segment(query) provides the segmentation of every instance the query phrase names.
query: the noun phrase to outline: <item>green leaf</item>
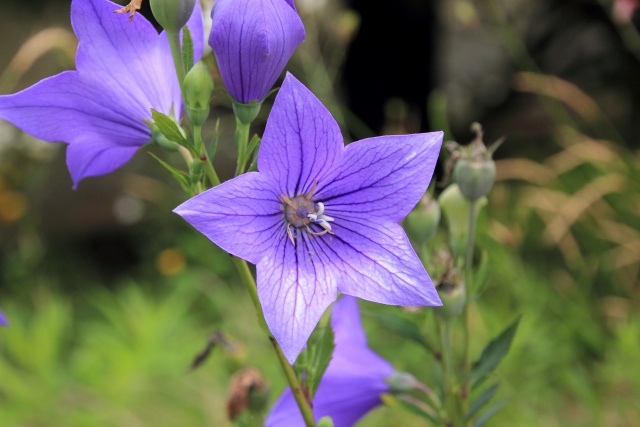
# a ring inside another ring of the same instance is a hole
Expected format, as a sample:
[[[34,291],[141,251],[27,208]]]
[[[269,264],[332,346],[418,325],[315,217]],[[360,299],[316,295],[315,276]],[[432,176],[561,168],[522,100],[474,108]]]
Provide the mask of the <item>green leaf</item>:
[[[481,427],[496,413],[507,403],[508,398],[504,398],[497,402],[484,412],[473,425],[473,427]]]
[[[259,145],[261,141],[261,138],[256,134],[254,134],[249,143],[245,157],[245,159],[243,159],[243,164],[247,164],[246,163],[251,157],[254,152],[254,151]]]
[[[479,264],[473,278],[473,292],[472,299],[475,300],[479,297],[488,281],[489,265],[489,256],[486,250],[481,252]]]
[[[470,406],[466,417],[467,421],[469,420],[492,399],[496,392],[499,386],[500,385],[496,383],[485,390],[472,402]]]
[[[319,337],[311,343],[311,356],[310,365],[307,374],[307,385],[312,399],[328,366],[333,354],[333,351],[335,347],[333,330],[329,324],[328,324],[320,329]]]
[[[185,74],[190,71],[194,64],[194,47],[192,37],[190,31],[186,25],[183,29],[182,57],[183,62],[185,70]]]
[[[437,415],[431,413],[428,411],[432,411],[432,408],[417,399],[413,402],[412,397],[406,396],[403,399],[403,396],[394,396],[390,394],[384,394],[380,396],[384,404],[391,408],[398,409],[403,409],[413,414],[428,420],[434,425],[438,426],[443,424],[439,422]]]
[[[486,376],[496,368],[508,352],[517,330],[521,318],[518,318],[499,335],[498,337],[491,341],[483,351],[479,359],[474,364],[470,376],[470,380],[474,388],[479,385]]]
[[[189,176],[184,172],[176,169],[162,160],[153,153],[149,152],[149,154],[161,164],[173,177],[180,185],[185,192],[190,195],[193,195],[193,191],[189,182],[190,180]]]
[[[213,159],[217,150],[219,139],[219,129],[220,119],[218,118],[216,122],[216,125],[214,131],[212,140],[207,151],[208,156],[210,161],[213,161]]]
[[[370,313],[384,326],[394,332],[412,340],[422,346],[430,352],[435,354],[435,352],[432,346],[425,338],[416,323],[396,313]]]
[[[185,138],[181,132],[179,127],[177,123],[168,116],[153,109],[151,109],[152,116],[154,123],[158,128],[161,133],[169,140],[179,144],[191,150],[192,149],[191,145]]]

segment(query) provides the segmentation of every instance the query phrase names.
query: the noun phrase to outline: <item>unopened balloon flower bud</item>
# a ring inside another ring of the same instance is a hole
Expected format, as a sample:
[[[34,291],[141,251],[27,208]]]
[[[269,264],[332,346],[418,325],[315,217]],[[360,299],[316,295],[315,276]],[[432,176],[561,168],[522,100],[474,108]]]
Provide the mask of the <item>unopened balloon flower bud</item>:
[[[446,320],[450,320],[458,316],[462,311],[466,302],[466,289],[464,285],[455,274],[452,274],[442,280],[436,287],[437,290],[443,305],[438,307],[434,307],[435,313],[442,318]]]
[[[405,393],[413,391],[417,389],[418,383],[417,379],[412,375],[408,373],[398,371],[394,371],[390,376],[385,379],[390,388],[390,392],[394,394],[401,393]]]
[[[492,157],[494,150],[502,143],[502,139],[493,144],[491,148],[486,147],[483,140],[483,131],[480,124],[474,123],[471,128],[476,134],[476,138],[467,146],[460,146],[454,143],[454,155],[456,159],[456,163],[453,171],[455,180],[466,199],[472,202],[487,195],[491,189],[495,181],[496,175],[496,167]]]
[[[454,173],[455,180],[464,196],[470,201],[474,201],[488,194],[495,181],[496,175],[496,167],[493,159],[485,160],[475,160],[461,159],[455,164]]]
[[[421,198],[418,204],[407,217],[404,222],[405,228],[410,237],[420,242],[426,242],[432,238],[437,231],[440,222],[441,210],[438,202],[427,193]]]
[[[469,213],[470,205],[457,184],[451,184],[440,195],[438,201],[446,219],[450,234],[452,251],[456,256],[460,256],[464,253],[469,225]],[[472,203],[476,204],[475,208],[476,220],[481,208],[487,204],[487,197],[482,197]]]
[[[150,4],[154,17],[161,26],[168,32],[177,33],[184,27],[190,18],[194,9],[197,0],[150,0]]]
[[[202,61],[198,61],[187,74],[184,81],[184,89],[187,114],[190,120],[194,125],[199,126],[203,124],[209,115],[211,98],[214,88],[214,82],[207,66]]]

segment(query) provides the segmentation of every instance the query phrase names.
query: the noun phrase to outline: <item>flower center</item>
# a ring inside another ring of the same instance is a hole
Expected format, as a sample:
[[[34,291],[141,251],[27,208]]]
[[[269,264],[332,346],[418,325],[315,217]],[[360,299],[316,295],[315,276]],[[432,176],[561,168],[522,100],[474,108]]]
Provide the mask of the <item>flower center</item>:
[[[330,222],[334,222],[334,219],[324,214],[324,205],[320,201],[316,204],[311,200],[316,187],[316,180],[308,194],[301,194],[291,198],[285,195],[281,195],[283,202],[283,210],[286,223],[286,227],[288,235],[293,244],[295,245],[295,235],[291,229],[292,225],[295,229],[305,228],[309,234],[319,236],[327,233],[332,234]],[[321,227],[322,231],[314,231],[309,227],[312,223]]]
[[[306,195],[300,195],[292,199],[286,199],[284,205],[284,213],[287,223],[297,228],[299,228],[307,226],[313,222],[309,215],[317,212],[314,203],[308,199]]]

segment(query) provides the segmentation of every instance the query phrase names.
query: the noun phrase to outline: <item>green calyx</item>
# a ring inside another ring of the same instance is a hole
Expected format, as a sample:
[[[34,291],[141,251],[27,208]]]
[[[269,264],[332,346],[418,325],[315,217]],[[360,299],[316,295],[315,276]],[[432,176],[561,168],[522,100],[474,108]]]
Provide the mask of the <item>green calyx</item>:
[[[210,109],[210,102],[214,87],[214,82],[207,66],[202,61],[198,61],[185,76],[184,83],[184,87],[185,105],[188,117],[193,124],[197,126],[202,125],[209,115]]]
[[[192,15],[197,0],[150,0],[150,4],[154,17],[163,28],[168,32],[177,33],[184,27]]]
[[[248,125],[252,123],[258,115],[260,111],[262,103],[254,101],[248,104],[244,104],[233,101],[233,110],[238,120],[242,123]]]

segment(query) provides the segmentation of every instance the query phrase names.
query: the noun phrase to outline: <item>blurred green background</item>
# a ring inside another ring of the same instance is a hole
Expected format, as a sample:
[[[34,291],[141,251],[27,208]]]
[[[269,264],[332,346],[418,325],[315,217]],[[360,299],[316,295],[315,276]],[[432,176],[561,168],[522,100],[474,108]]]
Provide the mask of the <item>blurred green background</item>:
[[[487,287],[472,311],[474,355],[515,317],[524,316],[511,352],[495,374],[509,403],[488,424],[495,426],[640,426],[640,100],[640,39],[634,1],[425,0],[380,1],[297,0],[308,37],[293,57],[289,69],[308,85],[333,112],[348,140],[381,134],[445,129],[447,138],[466,144],[471,120],[483,122],[487,143],[505,134],[508,142],[498,151],[498,180],[481,219],[477,246],[487,261]],[[40,142],[0,121],[0,307],[10,320],[10,327],[0,329],[0,426],[227,426],[226,403],[231,375],[242,367],[255,366],[264,374],[274,400],[285,385],[277,363],[255,320],[252,307],[226,255],[170,211],[184,199],[179,188],[147,153],[158,149],[145,146],[128,165],[108,176],[87,179],[73,192],[64,161],[64,145]],[[0,94],[12,93],[73,65],[76,42],[69,24],[68,0],[3,0],[0,6]],[[384,327],[372,313],[401,311],[397,308],[361,303],[371,346],[400,369],[414,373],[428,384],[435,378],[433,358],[416,345]],[[233,118],[218,75],[213,116],[221,118],[221,146],[215,162],[223,177],[231,177]],[[380,407],[363,419],[360,426],[419,426],[425,423],[395,409]],[[189,366],[216,331],[222,331],[229,342],[216,346],[203,366],[191,372]],[[264,108],[254,131],[261,132],[269,107]],[[444,225],[437,241],[446,242]]]

